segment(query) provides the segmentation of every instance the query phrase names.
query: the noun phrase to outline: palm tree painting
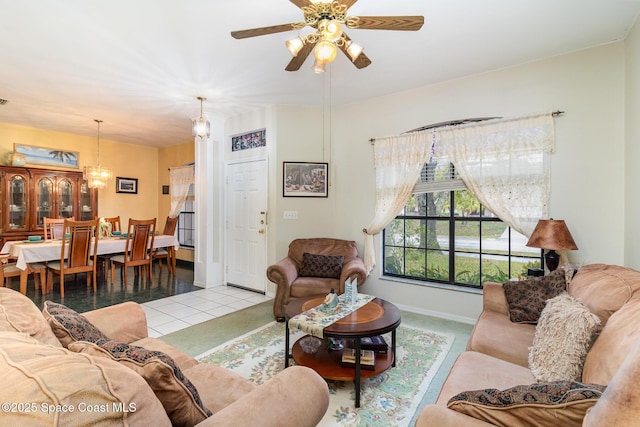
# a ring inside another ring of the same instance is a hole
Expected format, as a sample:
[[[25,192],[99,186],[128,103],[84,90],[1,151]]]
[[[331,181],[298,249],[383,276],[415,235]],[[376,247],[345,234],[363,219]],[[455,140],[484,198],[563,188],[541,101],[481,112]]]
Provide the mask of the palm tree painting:
[[[26,157],[27,164],[52,166],[70,168],[78,168],[79,166],[78,160],[79,156],[79,152],[71,151],[55,150],[50,148],[40,147],[19,144],[15,143],[14,146],[15,151],[21,153]]]

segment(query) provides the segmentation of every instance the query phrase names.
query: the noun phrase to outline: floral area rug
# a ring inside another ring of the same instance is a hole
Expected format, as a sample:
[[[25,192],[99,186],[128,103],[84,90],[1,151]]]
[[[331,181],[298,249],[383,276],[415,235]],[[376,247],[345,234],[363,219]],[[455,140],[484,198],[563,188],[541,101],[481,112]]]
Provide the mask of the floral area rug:
[[[360,408],[355,408],[354,382],[327,381],[330,392],[330,405],[319,426],[405,426],[409,425],[420,401],[454,341],[454,335],[437,333],[401,325],[396,332],[396,366],[375,377],[361,380]],[[197,357],[200,362],[210,362],[226,368],[244,377],[257,384],[262,384],[284,369],[284,323],[273,322],[221,345]],[[302,333],[291,333],[291,343],[302,337]],[[391,343],[390,334],[385,336],[386,342]],[[290,364],[296,363],[291,359]]]

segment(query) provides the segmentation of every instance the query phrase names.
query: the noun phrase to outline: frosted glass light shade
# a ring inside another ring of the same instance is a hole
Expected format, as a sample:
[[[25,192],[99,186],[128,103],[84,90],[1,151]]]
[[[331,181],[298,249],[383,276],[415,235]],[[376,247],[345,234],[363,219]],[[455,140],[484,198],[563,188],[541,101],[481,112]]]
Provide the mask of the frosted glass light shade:
[[[312,67],[313,71],[317,74],[320,74],[325,72],[325,63],[320,61],[316,60],[313,65]]]
[[[343,32],[342,26],[341,26],[339,21],[335,20],[326,21],[321,25],[321,29],[324,39],[333,42],[337,41],[341,36]]]
[[[299,36],[296,37],[296,38],[286,41],[285,44],[287,48],[294,57],[298,54],[303,47],[304,43],[303,39]]]
[[[105,188],[107,184],[113,177],[113,172],[109,169],[98,165],[96,166],[85,166],[83,172],[83,177],[87,182],[88,188],[94,188],[101,189]]]
[[[363,51],[364,48],[356,43],[350,42],[347,51],[348,54],[354,62],[357,58],[358,58]]]
[[[192,134],[194,137],[207,138],[210,136],[210,123],[203,114],[199,117],[192,119]]]
[[[314,49],[314,55],[317,61],[325,64],[331,62],[336,58],[338,50],[334,43],[328,41],[324,40],[319,42]]]

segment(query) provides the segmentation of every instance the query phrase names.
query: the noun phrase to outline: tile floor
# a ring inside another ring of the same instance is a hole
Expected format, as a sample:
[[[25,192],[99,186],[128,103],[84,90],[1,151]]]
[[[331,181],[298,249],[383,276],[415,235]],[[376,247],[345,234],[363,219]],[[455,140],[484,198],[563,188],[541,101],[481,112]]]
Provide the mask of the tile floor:
[[[146,313],[149,333],[149,337],[157,337],[184,329],[188,327],[271,299],[267,296],[253,292],[228,286],[220,286],[212,288],[201,289],[143,303],[141,305]]]

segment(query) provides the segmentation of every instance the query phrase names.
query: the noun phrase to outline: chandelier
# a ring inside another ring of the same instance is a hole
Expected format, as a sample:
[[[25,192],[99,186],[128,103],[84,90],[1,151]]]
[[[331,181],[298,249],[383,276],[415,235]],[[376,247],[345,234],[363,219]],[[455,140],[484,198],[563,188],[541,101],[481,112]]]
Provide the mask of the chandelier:
[[[96,166],[85,166],[83,170],[83,176],[86,181],[89,188],[93,188],[102,189],[106,187],[108,181],[112,178],[113,174],[110,169],[100,166],[100,125],[102,120],[95,119],[94,121],[98,124],[97,143],[97,157]]]
[[[192,119],[192,135],[195,137],[204,138],[208,138],[210,135],[210,123],[204,115],[203,112],[203,101],[207,99],[204,97],[197,97],[198,100],[200,100],[201,106],[200,116]]]
[[[286,47],[295,58],[306,43],[315,45],[313,52],[315,59],[312,69],[317,73],[324,73],[326,65],[335,59],[339,48],[346,52],[354,62],[363,51],[363,47],[353,43],[343,31],[342,24],[350,28],[359,28],[359,17],[346,17],[348,7],[336,1],[330,3],[316,3],[309,6],[302,7],[306,21],[292,24],[294,29],[301,29],[308,25],[318,31],[286,41]]]

